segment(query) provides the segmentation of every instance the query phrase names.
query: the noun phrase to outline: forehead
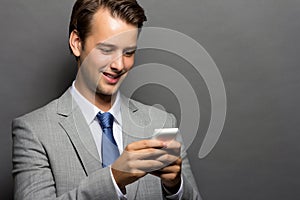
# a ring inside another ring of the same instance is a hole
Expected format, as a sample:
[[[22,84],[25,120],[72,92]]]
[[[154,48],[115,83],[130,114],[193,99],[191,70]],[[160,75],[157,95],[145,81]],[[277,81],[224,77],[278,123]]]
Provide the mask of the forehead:
[[[100,8],[94,15],[92,20],[91,23],[91,28],[90,37],[91,37],[97,42],[122,42],[124,43],[126,41],[130,43],[135,42],[136,42],[138,30],[137,26],[130,24],[127,23],[123,20],[119,18],[111,16],[110,11],[106,9]]]

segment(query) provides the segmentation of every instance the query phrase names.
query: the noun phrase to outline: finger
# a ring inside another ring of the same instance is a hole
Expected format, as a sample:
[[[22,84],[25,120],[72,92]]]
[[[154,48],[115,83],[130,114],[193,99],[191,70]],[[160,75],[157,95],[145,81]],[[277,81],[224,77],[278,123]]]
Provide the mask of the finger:
[[[182,162],[182,158],[179,157],[174,163],[174,165],[180,165],[181,167]]]
[[[167,159],[169,160],[157,160],[159,161],[165,164],[164,165],[159,171],[166,172],[168,172],[168,170],[176,170],[173,172],[177,172],[176,171],[178,168],[178,166],[181,170],[181,166],[182,162],[181,158],[177,158],[174,162],[172,158]],[[172,167],[175,166],[174,168]],[[167,171],[164,171],[165,170]]]
[[[164,165],[165,164],[159,161],[153,160],[136,160],[138,161],[133,161],[135,162],[128,163],[128,166],[132,169],[138,170],[139,171],[150,172],[155,171],[161,169]]]
[[[130,160],[155,160],[161,156],[168,153],[165,150],[153,148],[149,148],[145,149],[132,151],[124,151],[123,154],[126,154],[127,159]]]
[[[173,165],[173,163],[177,161],[179,157],[177,155],[165,154],[160,156],[156,159],[156,160],[164,163],[166,167],[168,165]]]
[[[180,148],[181,147],[181,143],[176,140],[171,140],[167,142],[166,141],[167,147],[168,148]]]
[[[171,141],[166,143],[166,149],[169,150],[173,150],[175,152],[179,153],[181,149],[181,145],[178,141],[174,140]]]
[[[129,161],[125,163],[120,164],[114,163],[111,167],[116,170],[126,173],[137,174],[141,174],[146,173],[157,170],[161,169],[163,167],[163,163],[155,160],[137,160],[133,161]]]
[[[158,171],[159,170],[150,172],[150,174],[160,178],[163,180],[173,179],[177,177],[180,177],[181,173],[181,171],[175,172],[166,172]]]
[[[171,164],[160,169],[154,172],[156,175],[160,175],[166,173],[177,173],[181,171],[181,163],[182,163],[181,159],[177,159],[176,161]]]
[[[154,172],[150,172],[150,174],[160,178],[163,180],[168,180],[170,181],[180,177],[181,173],[180,171],[178,172],[173,172],[175,173],[169,172],[171,173],[166,173],[159,171],[152,171]]]
[[[162,182],[169,181],[167,182],[172,182],[176,181],[178,183],[180,180],[180,173],[162,173],[159,177],[164,181]]]
[[[156,140],[142,140],[140,141],[134,142],[128,145],[126,145],[128,146],[124,149],[128,151],[133,151],[138,150],[150,148],[161,148],[166,147],[166,143],[162,141]]]
[[[181,166],[179,165],[170,165],[172,166],[167,166],[161,169],[157,170],[157,172],[161,174],[172,173],[179,173],[181,170]]]

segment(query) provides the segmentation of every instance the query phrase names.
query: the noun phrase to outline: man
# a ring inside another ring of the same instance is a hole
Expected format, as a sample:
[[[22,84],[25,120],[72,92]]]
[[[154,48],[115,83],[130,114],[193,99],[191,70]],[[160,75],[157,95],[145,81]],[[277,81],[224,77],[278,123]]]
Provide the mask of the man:
[[[78,70],[76,78],[71,87],[58,99],[53,101],[44,107],[17,119],[13,120],[13,173],[15,184],[15,199],[84,199],[200,199],[185,152],[181,152],[181,144],[176,141],[163,141],[151,139],[153,128],[176,127],[176,119],[171,115],[122,96],[118,91],[119,86],[133,65],[137,39],[139,30],[146,19],[143,9],[134,0],[77,0],[73,8],[70,24],[69,46],[78,63]]]

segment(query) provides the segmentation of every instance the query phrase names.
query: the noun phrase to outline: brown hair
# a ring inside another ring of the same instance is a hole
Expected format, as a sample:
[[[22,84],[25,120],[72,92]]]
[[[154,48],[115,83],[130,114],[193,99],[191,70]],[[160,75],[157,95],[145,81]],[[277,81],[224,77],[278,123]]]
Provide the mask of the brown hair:
[[[84,48],[84,43],[90,32],[91,28],[91,22],[94,15],[100,8],[108,9],[113,17],[117,17],[121,19],[130,24],[135,25],[139,28],[143,27],[143,22],[147,20],[146,16],[145,16],[143,8],[138,4],[136,0],[77,0],[73,7],[71,18],[69,26],[69,37],[72,31],[76,30],[81,40]]]

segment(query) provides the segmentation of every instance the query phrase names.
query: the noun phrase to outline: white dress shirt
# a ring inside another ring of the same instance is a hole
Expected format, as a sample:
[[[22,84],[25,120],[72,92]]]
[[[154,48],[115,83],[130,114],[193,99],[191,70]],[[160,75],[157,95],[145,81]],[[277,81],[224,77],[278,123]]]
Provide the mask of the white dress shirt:
[[[101,110],[89,101],[76,89],[75,85],[75,81],[74,81],[70,90],[72,96],[78,105],[82,112],[90,129],[97,148],[100,160],[102,160],[101,154],[102,136],[102,130],[100,125],[96,116],[99,112],[104,113]],[[114,103],[109,111],[114,117],[113,128],[113,135],[118,147],[121,156],[123,149],[122,126],[121,106],[120,95],[118,91],[116,97],[116,98]],[[183,181],[181,181],[181,185],[179,191],[175,194],[166,197],[172,200],[180,199],[183,193]],[[116,183],[112,174],[111,169],[110,171],[112,180],[114,184],[117,193],[120,199],[127,199],[125,195],[121,191]],[[169,191],[164,190],[167,192]]]

